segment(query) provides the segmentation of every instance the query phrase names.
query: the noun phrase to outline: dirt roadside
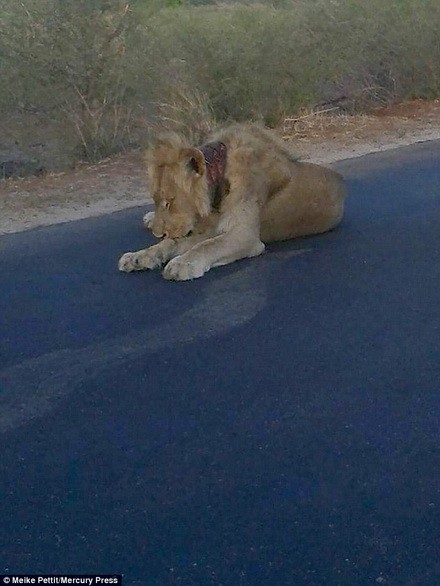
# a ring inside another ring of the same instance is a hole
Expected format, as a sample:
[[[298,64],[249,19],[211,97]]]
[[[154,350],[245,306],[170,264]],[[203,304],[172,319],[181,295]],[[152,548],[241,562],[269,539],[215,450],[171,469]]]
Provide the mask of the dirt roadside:
[[[147,187],[141,152],[132,152],[93,165],[81,164],[75,170],[41,177],[0,182],[0,234],[17,232],[40,226],[64,222],[114,212],[129,207],[151,203],[147,194]],[[418,100],[387,108],[382,108],[369,115],[306,114],[294,120],[286,120],[279,132],[301,159],[324,164],[425,141],[440,139],[440,99],[429,102]]]

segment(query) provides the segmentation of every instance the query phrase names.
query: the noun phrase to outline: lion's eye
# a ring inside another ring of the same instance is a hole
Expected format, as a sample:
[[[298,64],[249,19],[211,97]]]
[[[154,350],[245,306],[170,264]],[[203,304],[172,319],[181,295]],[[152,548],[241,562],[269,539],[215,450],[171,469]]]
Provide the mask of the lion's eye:
[[[163,204],[163,206],[167,211],[170,208],[171,202],[167,201],[163,201],[162,206]]]

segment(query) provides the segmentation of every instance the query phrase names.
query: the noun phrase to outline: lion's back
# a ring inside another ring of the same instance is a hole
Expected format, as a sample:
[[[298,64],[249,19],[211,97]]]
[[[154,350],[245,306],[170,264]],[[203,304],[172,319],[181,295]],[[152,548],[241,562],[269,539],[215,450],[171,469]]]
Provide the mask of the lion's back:
[[[284,159],[287,161],[293,161],[298,160],[298,156],[291,152],[283,141],[277,137],[274,133],[255,123],[236,123],[218,131],[214,134],[210,140],[223,142],[228,148],[229,152],[239,149],[251,149],[262,156],[273,158]]]

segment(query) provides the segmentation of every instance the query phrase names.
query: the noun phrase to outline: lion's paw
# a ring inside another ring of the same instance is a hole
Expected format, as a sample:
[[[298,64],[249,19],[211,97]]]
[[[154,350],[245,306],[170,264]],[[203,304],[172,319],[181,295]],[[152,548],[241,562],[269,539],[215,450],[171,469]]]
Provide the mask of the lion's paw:
[[[143,217],[143,223],[145,228],[149,230],[152,230],[152,227],[155,215],[155,212],[147,212]]]
[[[182,281],[195,279],[200,277],[208,270],[204,264],[198,260],[186,258],[182,255],[170,260],[163,271],[163,277],[168,280]]]
[[[158,257],[146,251],[140,251],[136,252],[128,252],[121,256],[119,260],[118,267],[120,271],[129,272],[152,269],[157,268],[161,264]]]
[[[119,270],[125,272],[130,272],[134,271],[139,270],[138,263],[136,256],[136,253],[132,252],[128,252],[123,254],[119,260],[118,265]]]

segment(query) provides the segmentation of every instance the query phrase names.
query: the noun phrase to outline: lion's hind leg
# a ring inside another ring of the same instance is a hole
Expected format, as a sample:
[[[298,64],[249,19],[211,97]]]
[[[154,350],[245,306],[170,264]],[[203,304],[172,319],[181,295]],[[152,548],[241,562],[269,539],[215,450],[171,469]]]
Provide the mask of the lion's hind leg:
[[[325,188],[321,187],[314,189],[306,188],[302,190],[300,185],[292,180],[286,187],[268,201],[262,209],[260,227],[260,237],[263,242],[270,242],[281,241],[310,235],[319,234],[330,230],[337,226],[341,220],[343,215],[345,193],[342,185],[334,183]]]

